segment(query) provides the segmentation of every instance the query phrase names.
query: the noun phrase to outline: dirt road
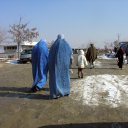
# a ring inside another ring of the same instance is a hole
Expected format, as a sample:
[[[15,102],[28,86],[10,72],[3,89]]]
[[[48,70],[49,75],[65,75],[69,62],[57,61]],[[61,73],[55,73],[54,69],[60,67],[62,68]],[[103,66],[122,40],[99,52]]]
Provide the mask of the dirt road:
[[[99,128],[123,128],[128,127],[128,108],[121,106],[116,108],[112,108],[106,105],[92,106],[82,105],[80,101],[76,101],[72,99],[73,94],[68,97],[63,97],[59,99],[55,100],[49,99],[49,88],[47,83],[44,90],[36,93],[28,93],[28,90],[31,88],[32,82],[31,64],[18,64],[14,65],[5,63],[0,61],[0,128],[56,128],[54,127],[61,128]],[[97,65],[93,70],[88,68],[84,69],[84,77],[91,75],[103,74],[126,75],[128,74],[128,66],[125,65],[123,70],[118,69],[115,60],[98,60],[102,65],[102,67]],[[71,86],[73,86],[73,81],[78,81],[77,74],[77,68],[74,61],[73,70],[74,74],[71,74]]]

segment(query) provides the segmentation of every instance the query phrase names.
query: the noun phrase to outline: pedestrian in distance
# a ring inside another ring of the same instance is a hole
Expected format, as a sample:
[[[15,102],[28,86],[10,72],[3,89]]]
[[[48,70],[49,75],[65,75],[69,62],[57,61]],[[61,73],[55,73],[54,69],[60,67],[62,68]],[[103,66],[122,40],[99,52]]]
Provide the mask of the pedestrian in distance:
[[[84,76],[83,71],[83,69],[86,68],[84,67],[88,65],[86,58],[84,54],[84,51],[83,50],[79,50],[77,59],[78,73],[78,78],[83,78],[83,74]]]
[[[124,55],[124,50],[120,47],[117,52],[116,56],[118,59],[118,63],[117,64],[121,70],[123,67]]]
[[[88,61],[90,65],[90,69],[93,68],[94,68],[94,62],[97,58],[97,50],[93,43],[91,43],[89,49],[88,47],[86,55],[87,61]]]

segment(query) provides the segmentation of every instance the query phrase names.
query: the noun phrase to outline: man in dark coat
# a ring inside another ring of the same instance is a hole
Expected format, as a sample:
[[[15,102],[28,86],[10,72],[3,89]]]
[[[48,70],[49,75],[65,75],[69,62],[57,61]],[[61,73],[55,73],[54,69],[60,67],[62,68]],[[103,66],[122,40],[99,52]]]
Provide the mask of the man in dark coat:
[[[87,61],[90,63],[90,68],[92,68],[93,67],[94,69],[94,61],[96,60],[97,56],[97,51],[94,45],[95,44],[90,44],[90,46],[87,51],[86,56]]]

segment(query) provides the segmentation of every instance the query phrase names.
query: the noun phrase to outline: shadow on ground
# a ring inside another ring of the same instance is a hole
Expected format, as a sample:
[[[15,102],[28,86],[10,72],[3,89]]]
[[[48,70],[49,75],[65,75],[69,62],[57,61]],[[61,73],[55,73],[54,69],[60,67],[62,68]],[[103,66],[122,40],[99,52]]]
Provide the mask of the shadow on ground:
[[[0,91],[10,91],[23,92],[30,92],[28,91],[32,88],[24,87],[19,88],[15,87],[0,87]],[[49,91],[49,88],[44,88],[41,90],[45,91]]]
[[[126,122],[111,122],[109,123],[88,123],[74,124],[69,124],[55,125],[50,125],[38,127],[39,128],[128,128],[128,123]]]
[[[49,88],[44,88],[42,91],[46,92],[44,93],[40,93],[42,94],[37,93],[33,93],[29,90],[32,88],[23,87],[19,88],[15,87],[0,87],[0,97],[16,97],[21,98],[36,99],[40,99],[49,100],[50,99],[49,96]]]
[[[118,67],[96,67],[92,68],[86,67],[84,69],[88,70],[91,69],[118,69]],[[78,71],[78,68],[73,67],[73,68],[70,69],[77,69]]]

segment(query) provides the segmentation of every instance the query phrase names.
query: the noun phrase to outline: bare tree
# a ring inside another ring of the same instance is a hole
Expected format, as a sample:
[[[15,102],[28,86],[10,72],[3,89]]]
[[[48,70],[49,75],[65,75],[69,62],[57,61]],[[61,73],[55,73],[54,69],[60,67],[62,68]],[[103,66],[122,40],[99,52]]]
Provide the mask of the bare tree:
[[[18,50],[18,59],[20,55],[20,49],[19,49],[22,42],[24,41],[28,41],[32,42],[35,37],[36,39],[39,35],[38,31],[37,33],[37,28],[31,28],[31,29],[27,27],[28,25],[28,23],[24,23],[20,22],[22,21],[21,17],[18,24],[14,24],[11,26],[10,24],[9,33],[11,33],[12,34],[14,42],[18,43],[17,44]]]

